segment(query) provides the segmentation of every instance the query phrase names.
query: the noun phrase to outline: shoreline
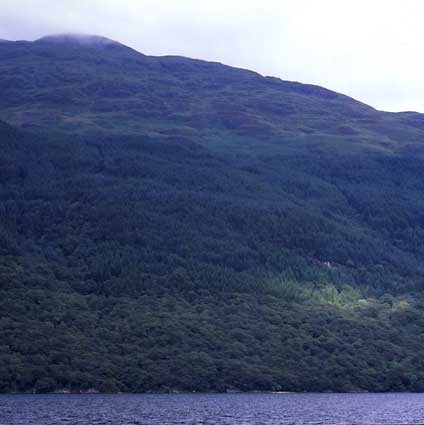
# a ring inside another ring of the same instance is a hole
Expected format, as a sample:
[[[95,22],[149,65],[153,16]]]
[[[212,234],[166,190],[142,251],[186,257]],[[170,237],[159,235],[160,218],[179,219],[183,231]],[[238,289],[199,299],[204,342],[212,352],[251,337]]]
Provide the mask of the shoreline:
[[[142,392],[111,392],[89,391],[64,391],[42,392],[8,392],[0,393],[0,396],[21,395],[33,395],[37,396],[42,395],[119,395],[223,395],[246,394],[270,394],[281,395],[290,394],[294,395],[301,394],[319,394],[323,395],[336,394],[340,395],[343,394],[393,394],[424,394],[424,392],[418,392],[404,391],[406,392],[394,391],[373,392],[367,391],[327,391],[323,392],[305,391],[296,392],[294,391],[261,391],[237,391],[215,392],[211,391],[207,392],[193,391],[192,392],[186,391]]]

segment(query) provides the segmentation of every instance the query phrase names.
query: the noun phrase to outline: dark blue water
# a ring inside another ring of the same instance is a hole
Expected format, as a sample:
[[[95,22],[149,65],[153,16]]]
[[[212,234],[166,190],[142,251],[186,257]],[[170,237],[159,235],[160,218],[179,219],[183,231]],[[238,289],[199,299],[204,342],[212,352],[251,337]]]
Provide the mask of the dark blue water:
[[[210,394],[166,395],[0,395],[0,425],[7,425],[140,425],[166,425],[170,424],[209,425],[219,424],[226,425],[261,425],[294,424],[298,425],[371,424],[424,424],[424,394],[259,394]]]

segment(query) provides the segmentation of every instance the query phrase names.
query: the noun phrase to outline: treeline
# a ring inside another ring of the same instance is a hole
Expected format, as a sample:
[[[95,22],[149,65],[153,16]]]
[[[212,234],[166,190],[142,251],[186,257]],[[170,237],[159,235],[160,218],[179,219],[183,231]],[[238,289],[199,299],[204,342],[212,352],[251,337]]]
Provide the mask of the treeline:
[[[423,301],[420,291],[412,297],[408,291],[419,291],[422,285],[422,258],[421,181],[415,176],[421,166],[419,157],[350,153],[349,164],[325,152],[318,157],[301,144],[286,149],[279,145],[280,154],[224,154],[221,148],[170,137],[69,137],[24,134],[2,123],[0,130],[1,155],[0,160],[0,390],[46,392],[65,389],[76,391],[223,391],[227,390],[348,391],[423,391]]]
[[[253,291],[259,278],[273,276],[303,282],[325,281],[361,285],[377,293],[420,289],[423,283],[422,275],[423,233],[421,184],[417,177],[419,159],[402,156],[399,160],[366,152],[349,158],[350,168],[339,157],[322,154],[318,160],[300,144],[296,153],[258,165],[257,157],[224,155],[188,140],[173,141],[168,138],[118,137],[75,138],[21,135],[5,125],[2,135],[0,227],[3,254],[47,262],[49,269],[64,275],[65,282],[80,293],[110,294],[141,293],[150,288],[175,285],[181,289],[195,287]]]
[[[87,391],[91,390],[111,392],[265,390],[304,391],[423,391],[423,299],[400,299],[389,296],[371,300],[352,297],[353,289],[338,290],[329,287],[315,292],[315,297],[298,298],[291,293],[278,291],[273,295],[262,295],[227,293],[220,295],[206,291],[189,293],[184,297],[171,294],[161,296],[147,295],[134,299],[124,297],[88,296],[55,290],[18,288],[1,292],[0,305],[3,316],[0,322],[0,392],[16,392]]]

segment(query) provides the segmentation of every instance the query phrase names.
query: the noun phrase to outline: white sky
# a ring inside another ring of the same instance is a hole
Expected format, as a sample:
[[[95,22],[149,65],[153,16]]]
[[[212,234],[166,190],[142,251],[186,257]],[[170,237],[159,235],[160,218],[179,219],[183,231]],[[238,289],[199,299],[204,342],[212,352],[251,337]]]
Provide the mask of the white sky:
[[[47,34],[62,32],[78,32],[102,35],[128,45],[146,54],[160,55],[174,54],[215,61],[254,70],[266,75],[320,85],[346,94],[380,109],[393,111],[408,110],[424,111],[424,57],[422,45],[424,38],[424,0],[230,0],[0,0],[0,38],[32,40]]]

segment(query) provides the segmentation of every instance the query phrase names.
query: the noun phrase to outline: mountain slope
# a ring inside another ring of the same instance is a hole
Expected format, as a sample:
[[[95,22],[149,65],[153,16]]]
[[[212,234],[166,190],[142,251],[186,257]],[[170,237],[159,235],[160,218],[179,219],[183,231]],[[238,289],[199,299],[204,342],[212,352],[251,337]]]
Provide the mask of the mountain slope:
[[[1,389],[47,391],[58,388],[144,391],[172,389],[190,390],[259,389],[324,390],[420,390],[421,375],[423,255],[423,116],[414,113],[392,114],[378,111],[347,97],[319,87],[287,82],[214,63],[176,57],[149,57],[105,38],[64,35],[27,42],[0,43],[0,145],[0,270],[2,301]]]
[[[219,130],[229,130],[237,134],[265,137],[318,133],[353,136],[360,130],[368,137],[387,136],[374,143],[386,146],[395,135],[392,129],[385,127],[395,122],[404,140],[414,141],[417,127],[422,130],[424,125],[421,114],[405,115],[382,113],[342,95],[319,87],[284,81],[274,78],[265,78],[253,72],[229,67],[219,64],[179,57],[148,57],[113,41],[92,42],[88,36],[85,43],[81,45],[81,37],[66,36],[44,37],[34,42],[11,42],[0,45],[2,81],[2,106],[7,112],[10,121],[27,125],[62,127],[74,132],[80,125],[85,129],[147,132],[145,131],[186,130],[186,126],[205,134],[214,134]],[[23,111],[26,115],[22,121]]]

